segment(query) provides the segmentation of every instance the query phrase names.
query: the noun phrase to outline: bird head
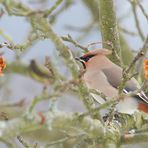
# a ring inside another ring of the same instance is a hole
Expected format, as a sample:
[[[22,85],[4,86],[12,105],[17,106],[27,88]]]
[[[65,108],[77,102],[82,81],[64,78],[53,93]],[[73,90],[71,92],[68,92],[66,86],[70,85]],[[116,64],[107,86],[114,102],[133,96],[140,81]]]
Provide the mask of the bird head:
[[[104,56],[108,55],[112,53],[112,51],[107,49],[93,49],[95,50],[91,50],[87,52],[87,53],[80,57],[78,57],[74,58],[82,63],[84,68],[86,69],[86,68],[89,62],[90,63],[91,62],[92,64],[94,60],[94,63],[97,57],[100,58],[97,56]]]

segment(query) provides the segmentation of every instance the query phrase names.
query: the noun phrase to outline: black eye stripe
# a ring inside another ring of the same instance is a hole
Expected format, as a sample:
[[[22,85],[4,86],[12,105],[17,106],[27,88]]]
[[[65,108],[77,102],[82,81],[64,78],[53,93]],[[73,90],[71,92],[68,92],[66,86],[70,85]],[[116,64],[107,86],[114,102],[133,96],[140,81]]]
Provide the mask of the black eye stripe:
[[[95,56],[96,55],[87,55],[89,56],[84,56],[80,57],[80,59],[86,62],[91,58]]]

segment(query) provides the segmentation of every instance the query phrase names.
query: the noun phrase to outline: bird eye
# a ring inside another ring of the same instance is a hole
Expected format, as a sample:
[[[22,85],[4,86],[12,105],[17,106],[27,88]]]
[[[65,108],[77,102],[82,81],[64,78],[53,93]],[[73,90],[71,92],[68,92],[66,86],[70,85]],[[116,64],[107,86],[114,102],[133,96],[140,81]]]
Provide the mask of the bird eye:
[[[86,63],[90,58],[91,57],[86,57],[85,59]]]

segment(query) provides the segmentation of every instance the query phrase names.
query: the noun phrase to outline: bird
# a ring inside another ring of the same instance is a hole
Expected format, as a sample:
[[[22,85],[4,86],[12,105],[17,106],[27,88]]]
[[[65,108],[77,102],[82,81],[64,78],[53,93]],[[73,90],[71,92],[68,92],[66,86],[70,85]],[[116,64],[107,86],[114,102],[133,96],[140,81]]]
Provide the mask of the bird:
[[[82,77],[83,81],[85,82],[87,87],[90,89],[94,89],[99,91],[105,95],[108,99],[117,98],[118,98],[118,88],[122,80],[122,75],[123,69],[119,66],[111,61],[107,56],[111,54],[113,52],[112,51],[108,49],[103,48],[101,49],[96,49],[90,50],[86,53],[80,57],[76,57],[75,59],[82,63],[85,72]],[[116,106],[116,110],[121,113],[132,114],[136,111],[141,111],[148,114],[148,98],[143,91],[141,91],[132,96],[125,95],[125,99],[120,99],[118,104]],[[137,80],[133,77],[129,80],[128,80],[123,91],[123,93],[127,94],[137,90],[138,89],[140,89],[140,86]],[[93,94],[94,98],[96,99],[98,103],[102,104],[106,102],[102,98],[95,94]]]

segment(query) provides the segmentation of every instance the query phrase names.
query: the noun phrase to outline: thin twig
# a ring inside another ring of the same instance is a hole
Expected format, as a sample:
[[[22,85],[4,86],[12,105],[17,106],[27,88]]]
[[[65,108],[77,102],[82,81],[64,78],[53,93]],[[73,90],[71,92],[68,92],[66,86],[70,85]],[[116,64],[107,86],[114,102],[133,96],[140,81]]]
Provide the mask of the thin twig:
[[[31,148],[31,146],[24,140],[22,136],[17,136],[17,138],[22,145],[26,148]]]
[[[62,2],[64,0],[57,0],[54,5],[55,6],[53,6],[48,10],[44,11],[44,17],[46,17],[50,15]]]
[[[65,25],[65,27],[66,29],[78,32],[86,32],[91,30],[92,28],[93,30],[93,26],[95,23],[93,20],[91,23],[83,27],[73,26],[69,25]]]
[[[73,139],[84,136],[86,134],[82,133],[84,134],[71,135],[68,135],[65,137],[56,141],[50,142],[52,143],[47,144],[45,148],[49,148],[48,147],[62,143],[63,143],[71,139]]]
[[[65,36],[61,37],[63,40],[71,43],[75,45],[73,46],[75,46],[81,49],[86,52],[88,51],[87,47],[85,47],[79,44],[69,35],[66,37]]]
[[[46,90],[42,90],[44,91],[41,93],[41,95],[36,96],[33,100],[28,110],[30,114],[31,113],[32,113],[33,110],[37,103],[43,100],[45,100],[57,97],[59,96],[59,93],[57,92],[52,93],[54,94],[49,95]]]
[[[99,112],[101,110],[106,108],[116,102],[116,100],[112,100],[114,99],[107,101],[99,106],[100,107],[93,108],[91,109],[91,113],[94,114],[97,112]],[[90,112],[86,112],[81,114],[77,117],[79,118],[82,118],[86,116],[89,116],[90,114]]]
[[[130,73],[128,72],[132,69],[138,59],[139,60],[142,56],[146,55],[146,53],[148,50],[148,34],[144,42],[143,46],[139,52],[137,54],[133,60],[130,64],[126,71],[124,72],[128,73]]]
[[[107,96],[106,96],[101,92],[97,90],[93,89],[90,89],[90,92],[99,96],[103,99],[105,100],[103,101],[107,101],[108,100]]]
[[[127,29],[120,26],[119,25],[119,30],[122,31],[122,32],[132,36],[137,36],[138,34],[129,30],[127,30]]]
[[[3,43],[0,44],[0,48],[6,47],[12,50],[20,49],[18,50],[23,51],[25,50],[33,45],[34,42],[35,44],[35,40],[36,42],[39,38],[40,40],[42,36],[34,35],[32,34],[29,39],[28,39],[22,44],[16,44],[13,42],[12,41],[8,42],[7,41]]]
[[[136,27],[140,37],[143,42],[145,38],[140,26],[137,14],[136,9],[136,2],[131,0],[128,0],[130,3],[132,7],[132,9],[134,16]]]
[[[148,23],[148,16],[145,10],[139,1],[140,0],[136,0],[136,2],[138,5],[143,14],[147,20]]]
[[[145,127],[135,130],[135,133],[143,133],[148,132],[148,127]]]
[[[148,137],[148,133],[139,133],[137,134],[126,134],[122,136],[121,137],[121,143],[124,144],[131,144],[135,143],[136,140],[136,143],[143,143],[147,142]]]
[[[44,147],[47,148],[51,146],[55,145],[66,142],[66,141],[70,139],[70,137],[66,137],[52,142],[51,142]]]
[[[50,16],[50,23],[53,24],[56,20],[58,16],[62,14],[62,12],[66,11],[73,3],[74,1],[73,0],[70,0],[62,2],[65,3],[61,6],[60,7],[57,11],[56,9],[56,13],[55,11],[53,15],[52,13]]]

